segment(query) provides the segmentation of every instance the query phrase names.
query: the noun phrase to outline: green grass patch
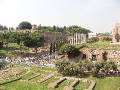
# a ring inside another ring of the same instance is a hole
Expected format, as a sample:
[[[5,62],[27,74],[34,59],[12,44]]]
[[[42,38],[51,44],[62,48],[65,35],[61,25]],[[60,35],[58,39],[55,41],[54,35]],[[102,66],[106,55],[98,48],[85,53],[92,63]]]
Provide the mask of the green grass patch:
[[[100,79],[96,79],[97,82],[94,90],[118,90],[116,89],[120,87],[120,77],[107,77],[109,78]]]
[[[74,88],[77,90],[84,90],[88,88],[89,86],[90,85],[86,82],[79,82],[79,84]]]
[[[47,87],[49,83],[55,82],[55,81],[59,79],[60,78],[57,78],[53,77],[41,83],[38,83],[37,81],[42,79],[50,74],[52,71],[55,72],[55,69],[51,68],[42,68],[32,67],[28,67],[30,68],[30,72],[22,77],[23,80],[27,79],[35,75],[40,73],[41,75],[32,79],[27,82],[22,81],[24,82],[22,82],[18,80],[13,82],[8,83],[4,85],[5,89],[6,90],[64,90],[62,89],[66,86],[68,86],[73,82],[69,80],[66,80],[59,85],[58,88],[54,89],[50,88]],[[117,90],[118,87],[120,87],[120,77],[110,77],[101,79],[92,77],[88,77],[84,79],[96,80],[94,81],[96,81],[96,85],[94,89],[95,90]],[[90,85],[86,82],[81,82],[74,88],[77,90],[83,90],[88,88],[89,86]],[[22,69],[23,67],[23,66],[21,67]],[[48,72],[49,70],[50,72],[50,73]],[[19,65],[17,66],[20,67]],[[33,83],[34,82],[36,83]]]
[[[0,48],[0,55],[3,56],[12,56],[15,50],[18,51],[16,50],[21,51],[29,52],[29,49],[27,47],[18,45],[17,43],[8,43],[7,45],[2,48]]]
[[[89,43],[84,44],[76,45],[76,47],[81,49],[81,47],[84,47],[94,49],[107,49],[116,50],[120,50],[120,45],[118,44],[115,45],[113,44],[109,41],[97,41],[99,42]]]

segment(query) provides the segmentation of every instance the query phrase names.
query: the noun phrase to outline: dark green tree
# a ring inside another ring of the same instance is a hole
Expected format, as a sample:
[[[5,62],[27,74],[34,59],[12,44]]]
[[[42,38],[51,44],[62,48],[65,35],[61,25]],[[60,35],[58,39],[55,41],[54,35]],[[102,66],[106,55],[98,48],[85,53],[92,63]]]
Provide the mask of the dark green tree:
[[[60,47],[60,52],[64,54],[67,54],[69,56],[67,57],[78,56],[80,52],[79,53],[79,49],[78,49],[74,46],[67,44],[65,44]]]
[[[8,30],[7,26],[0,25],[0,30]]]
[[[25,36],[27,37],[23,40],[23,44],[28,47],[30,48],[34,48],[36,53],[37,53],[38,49],[38,47],[40,47],[44,45],[44,40],[43,36],[39,36],[34,34],[35,35],[31,35]]]
[[[25,21],[21,22],[18,26],[18,29],[23,30],[28,29],[32,29],[32,26],[30,22]]]

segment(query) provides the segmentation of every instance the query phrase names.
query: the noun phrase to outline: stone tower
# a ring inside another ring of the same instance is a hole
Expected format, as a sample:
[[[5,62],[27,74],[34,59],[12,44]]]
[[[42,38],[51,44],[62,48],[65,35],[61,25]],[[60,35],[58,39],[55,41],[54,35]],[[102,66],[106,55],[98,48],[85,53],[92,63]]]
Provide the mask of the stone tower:
[[[113,34],[112,41],[113,43],[120,42],[120,23],[116,23],[115,28],[113,30],[112,36]]]

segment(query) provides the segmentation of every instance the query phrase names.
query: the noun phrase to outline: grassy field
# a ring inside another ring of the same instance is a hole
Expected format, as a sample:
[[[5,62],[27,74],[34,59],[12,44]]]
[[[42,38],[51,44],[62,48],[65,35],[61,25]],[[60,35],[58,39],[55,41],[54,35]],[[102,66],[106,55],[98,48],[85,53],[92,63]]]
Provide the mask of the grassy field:
[[[54,72],[57,70],[54,68],[42,68],[32,67],[28,67],[30,70],[31,71],[23,76],[22,75],[22,79],[17,81],[13,82],[3,85],[1,85],[5,87],[5,90],[64,90],[62,89],[66,86],[68,86],[73,82],[70,80],[66,80],[57,87],[59,88],[53,89],[47,87],[49,83],[53,82],[59,79],[60,78],[56,77],[58,73]],[[95,87],[94,90],[117,90],[118,87],[120,87],[120,77],[110,77],[102,79],[100,79],[96,78],[90,77],[86,79],[95,80],[97,82]],[[81,82],[74,88],[77,90],[83,90],[88,88],[89,86],[90,85],[86,82]],[[54,77],[51,78],[44,82],[40,83],[36,82],[39,80],[43,79],[43,78],[48,76],[49,74],[53,73],[54,73]],[[34,78],[28,81],[20,81],[22,80],[26,80],[32,76],[36,75],[37,74],[38,74],[39,72],[40,76]]]
[[[59,85],[56,89],[49,88],[47,87],[49,83],[51,83],[59,79],[59,78],[55,76],[58,76],[58,73],[56,73],[56,69],[54,68],[41,68],[31,67],[27,67],[30,68],[30,72],[23,76],[22,75],[22,79],[17,81],[13,82],[3,85],[5,88],[5,90],[64,90],[62,89],[66,86],[68,86],[73,82],[70,80],[66,80]],[[86,83],[82,84],[83,83],[79,84],[78,85],[76,88],[78,90],[82,90],[88,87],[88,85]],[[41,83],[37,82],[39,80],[44,79],[42,78],[46,77],[51,74],[51,73],[55,75],[54,76],[46,81]],[[26,80],[32,76],[36,75],[37,74],[38,74],[39,72],[40,76],[34,78],[28,81],[20,81],[22,80]],[[59,76],[61,76],[60,74]]]
[[[89,86],[89,84],[85,82],[82,82],[78,84],[75,88],[77,90],[83,90],[88,88]]]
[[[105,42],[101,41],[97,41],[99,42],[91,43],[87,43],[87,46],[90,48],[95,48],[93,49],[98,48],[105,48],[110,47],[110,42],[104,41]]]
[[[13,52],[18,51],[23,51],[28,52],[29,50],[27,47],[18,45],[17,43],[10,43],[8,44],[2,48],[0,48],[0,55],[3,56],[9,56],[13,55]]]
[[[86,48],[97,49],[109,49],[116,50],[120,50],[120,45],[119,44],[113,45],[115,44],[111,44],[111,42],[107,41],[97,41],[99,42],[89,43],[78,45],[75,46],[78,48],[79,48],[84,45]]]
[[[96,79],[97,83],[95,89],[93,90],[117,90],[118,87],[120,87],[120,77],[107,77],[109,78],[100,79]]]
[[[70,84],[70,80],[69,82],[68,80],[63,82],[63,83],[59,85],[59,87],[55,89],[47,88],[48,84],[55,81],[56,80],[58,80],[56,78],[52,78],[42,83],[32,83],[28,82],[30,83],[22,82],[18,82],[20,81],[15,82],[5,85],[6,89],[7,90],[63,90],[64,86],[69,85]]]

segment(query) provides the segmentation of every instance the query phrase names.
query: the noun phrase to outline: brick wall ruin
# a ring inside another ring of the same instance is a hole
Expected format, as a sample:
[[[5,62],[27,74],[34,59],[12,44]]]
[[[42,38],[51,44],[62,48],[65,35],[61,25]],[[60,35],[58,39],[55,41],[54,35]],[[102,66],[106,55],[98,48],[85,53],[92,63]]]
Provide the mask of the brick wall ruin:
[[[103,60],[112,61],[118,63],[120,63],[120,50],[115,50],[101,49],[82,49],[81,52],[82,52],[81,57],[82,59],[86,59],[94,61],[98,61]]]
[[[112,33],[113,39],[112,37],[112,42],[117,43],[115,42],[120,42],[120,23],[118,23],[114,26],[116,27],[114,28]]]

